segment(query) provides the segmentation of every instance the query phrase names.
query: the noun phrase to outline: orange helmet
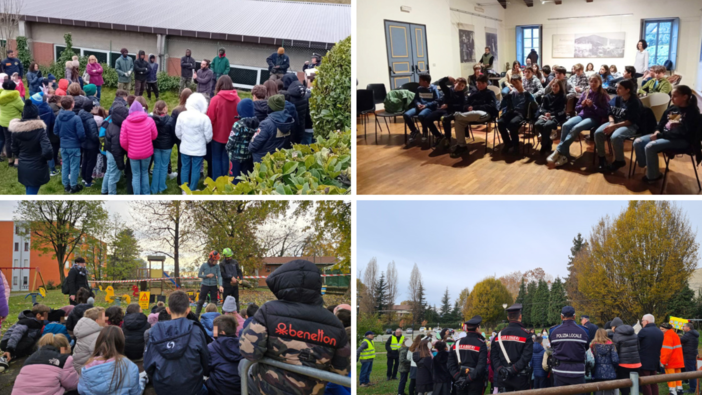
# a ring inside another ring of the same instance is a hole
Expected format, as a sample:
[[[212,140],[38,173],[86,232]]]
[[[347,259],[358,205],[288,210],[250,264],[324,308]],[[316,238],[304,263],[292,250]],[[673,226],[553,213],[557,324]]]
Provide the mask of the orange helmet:
[[[215,251],[210,252],[209,256],[209,260],[210,259],[217,261],[220,260],[220,254],[218,251],[214,250]]]

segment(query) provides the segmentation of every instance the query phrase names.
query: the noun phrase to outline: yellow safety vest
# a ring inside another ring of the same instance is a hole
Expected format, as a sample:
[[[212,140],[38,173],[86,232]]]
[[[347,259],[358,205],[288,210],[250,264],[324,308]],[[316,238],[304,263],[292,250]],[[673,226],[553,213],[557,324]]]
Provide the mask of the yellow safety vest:
[[[404,343],[405,339],[404,336],[401,336],[399,342],[398,342],[396,337],[393,335],[392,334],[391,346],[391,350],[396,351],[400,349]]]
[[[374,359],[375,357],[375,349],[373,344],[374,343],[367,338],[363,340],[367,343],[367,348],[361,352],[360,360],[367,360]]]

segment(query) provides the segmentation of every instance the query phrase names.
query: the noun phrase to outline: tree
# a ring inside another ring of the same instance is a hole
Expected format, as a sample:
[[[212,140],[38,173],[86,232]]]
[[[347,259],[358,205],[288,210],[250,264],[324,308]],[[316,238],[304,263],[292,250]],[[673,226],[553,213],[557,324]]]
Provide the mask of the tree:
[[[515,271],[499,278],[500,282],[508,289],[513,298],[517,298],[519,290],[520,282],[523,280],[524,276],[521,271]]]
[[[380,316],[386,313],[385,311],[387,308],[387,284],[385,280],[385,275],[381,272],[380,278],[377,282],[374,287],[374,298],[376,302],[376,310]]]
[[[328,51],[319,67],[312,94],[309,100],[311,121],[312,120],[315,137],[322,137],[326,138],[332,133],[339,130],[343,131],[351,126],[351,98],[349,94],[351,90],[351,37],[349,36],[335,45]]]
[[[533,326],[546,326],[548,323],[549,297],[549,291],[547,283],[543,279],[538,281],[536,292],[532,301],[531,320]]]
[[[23,2],[22,0],[0,0],[0,37],[4,38],[5,42],[5,46],[0,46],[0,55],[4,60],[7,56],[7,51],[9,46],[9,42],[15,34],[16,30],[18,30],[19,23],[22,16]]]
[[[522,321],[525,326],[533,326],[531,311],[532,313],[533,304],[537,289],[537,283],[533,281],[527,284],[525,297],[524,298],[522,313],[523,319]]]
[[[441,307],[439,312],[442,320],[446,321],[451,319],[450,315],[452,308],[451,308],[449,292],[447,287],[441,301]]]
[[[16,38],[17,48],[17,57],[23,65],[24,70],[29,70],[29,66],[32,61],[32,58],[28,47],[27,38],[23,36],[19,36]]]
[[[436,306],[431,306],[425,310],[424,316],[424,320],[433,325],[436,324],[440,324],[442,320],[439,313],[436,308]]]
[[[423,292],[424,292],[422,284],[421,274],[418,268],[416,263],[415,263],[411,272],[408,288],[410,298],[409,298],[412,305],[412,314],[414,319],[413,323],[421,321],[423,314],[423,299],[424,297]]]
[[[564,282],[564,287],[571,299],[582,299],[582,295],[578,292],[577,274],[574,262],[577,256],[583,251],[587,251],[588,247],[589,247],[587,242],[579,232],[578,234],[573,240],[573,245],[570,250],[571,254],[568,258],[567,268],[569,273]]]
[[[299,215],[309,210],[313,211],[313,221],[304,229],[312,231],[313,235],[309,251],[316,251],[318,256],[326,255],[338,257],[338,261],[333,268],[338,269],[345,273],[350,273],[351,265],[351,222],[352,214],[350,201],[332,200],[325,200],[311,201],[307,200],[299,203],[293,215]],[[283,208],[287,207],[287,202],[268,201],[267,205],[271,214],[281,213]]]
[[[82,250],[87,266],[91,267],[96,279],[99,280],[103,279],[104,272],[103,270],[108,262],[108,252],[111,250],[113,242],[117,236],[118,231],[125,226],[121,220],[119,215],[115,214],[100,227],[96,227],[90,237],[86,238]]]
[[[545,270],[539,267],[528,271],[524,273],[524,278],[527,283],[532,282],[532,281],[538,283],[539,280],[545,280],[548,284],[553,280],[553,276],[545,272]]]
[[[521,281],[515,302],[516,303],[520,303],[524,304],[524,300],[526,296],[526,286],[524,278],[522,278]]]
[[[388,291],[387,298],[387,304],[391,307],[395,305],[395,301],[397,296],[398,289],[398,276],[394,261],[391,261],[388,265],[386,271],[386,278]]]
[[[456,315],[459,320],[464,318],[467,317],[468,312],[467,309],[467,301],[470,294],[470,292],[469,288],[464,288],[459,294],[457,301],[459,305],[460,309],[460,314]]]
[[[166,247],[151,252],[165,254],[174,260],[174,275],[176,283],[180,286],[180,268],[181,248],[194,239],[196,234],[192,214],[192,206],[189,201],[175,200],[137,200],[132,202],[131,209],[133,217],[138,219],[140,224],[139,228],[149,240]]]
[[[36,242],[31,243],[31,249],[38,251],[42,255],[51,253],[56,260],[61,282],[65,279],[64,264],[70,256],[81,245],[100,227],[109,219],[103,201],[43,200],[34,201],[28,200],[21,200],[15,212],[15,220],[25,223],[22,233],[28,236],[31,235]]]
[[[686,281],[682,289],[674,294],[668,305],[666,315],[683,318],[691,318],[695,317],[696,313],[695,292],[689,287],[689,283]]]
[[[361,293],[362,297],[360,305],[361,309],[361,312],[371,314],[376,313],[375,286],[378,280],[378,272],[377,261],[374,256],[369,262],[362,276],[363,280],[362,282],[365,287],[365,292]]]
[[[560,320],[560,315],[563,307],[568,304],[568,302],[563,283],[559,277],[557,277],[553,284],[551,288],[549,299],[548,322],[550,324],[557,324]]]
[[[416,314],[417,320],[426,320],[425,316],[427,308],[427,305],[425,297],[425,293],[423,285],[420,278],[418,293],[418,300],[413,310],[413,315]]]
[[[469,319],[476,315],[480,315],[485,323],[493,325],[506,318],[505,310],[503,304],[511,305],[513,301],[511,294],[507,289],[499,280],[494,277],[489,277],[476,284],[473,290],[468,297],[466,303],[467,307],[464,319]]]
[[[685,282],[697,266],[699,246],[695,239],[696,235],[686,217],[676,205],[668,201],[631,201],[627,209],[614,219],[604,217],[593,229],[589,240],[590,252],[585,257],[574,261],[579,289],[585,298],[580,301],[581,311],[586,311],[604,321],[618,315],[625,321],[634,321],[646,313],[664,317],[670,299],[683,289]]]
[[[65,48],[60,55],[58,60],[57,58],[57,63],[61,65],[65,64],[65,62],[72,60],[73,56],[80,55],[80,53],[73,50],[72,43],[72,37],[71,33],[65,33],[64,36],[65,44]]]
[[[112,252],[109,258],[109,264],[107,268],[107,274],[113,280],[122,280],[132,278],[136,275],[137,269],[141,266],[143,261],[140,257],[141,253],[139,243],[135,236],[134,231],[130,228],[124,226],[118,233],[112,244]]]

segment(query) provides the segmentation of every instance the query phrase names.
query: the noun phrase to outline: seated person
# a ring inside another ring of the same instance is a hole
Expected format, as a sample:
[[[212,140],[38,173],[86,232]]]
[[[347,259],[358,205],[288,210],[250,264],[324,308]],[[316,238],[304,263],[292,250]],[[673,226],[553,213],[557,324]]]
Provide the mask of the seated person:
[[[127,307],[123,322],[122,328],[125,338],[125,346],[124,355],[132,361],[138,361],[143,359],[145,344],[145,332],[152,327],[148,321],[148,317],[142,313],[142,309],[138,303],[130,303]]]
[[[502,114],[498,121],[498,129],[504,143],[502,154],[510,153],[515,154],[519,154],[519,138],[518,133],[525,118],[527,113],[529,103],[535,102],[533,96],[529,93],[525,91],[522,85],[522,77],[516,73],[511,76],[511,83],[514,88],[514,91],[504,96],[500,106]]]
[[[477,91],[477,79],[482,73],[481,71],[482,69],[480,65],[481,64],[477,64],[473,66],[473,70],[474,74],[469,76],[468,82],[469,92],[471,94],[476,91]]]
[[[659,180],[663,177],[659,170],[659,152],[666,150],[684,150],[693,149],[698,158],[700,157],[700,142],[697,132],[702,121],[696,97],[690,88],[685,85],[679,85],[672,91],[672,105],[666,110],[656,128],[655,133],[637,138],[634,143],[634,148],[636,152],[636,159],[639,167],[646,167],[646,175],[642,178],[646,182],[651,183]]]
[[[643,85],[645,84],[653,78],[655,77],[655,73],[653,70],[653,66],[650,68],[645,70],[642,75],[641,77],[642,79],[641,84]]]
[[[24,310],[18,314],[18,322],[11,326],[4,334],[0,343],[0,349],[3,353],[0,359],[0,366],[7,368],[9,367],[8,363],[13,359],[20,358],[31,354],[35,345],[42,336],[42,332],[44,320],[48,319],[50,308],[42,304],[36,304],[29,310]]]
[[[636,90],[638,90],[638,82],[636,77],[635,76],[636,72],[634,66],[625,66],[624,73],[618,73],[622,75],[621,76],[617,78],[613,78],[611,82],[612,85],[615,85],[625,79],[627,79],[631,80],[634,84]],[[614,67],[616,66],[611,66]]]
[[[543,100],[537,114],[538,119],[534,125],[535,129],[541,136],[542,145],[540,151],[541,155],[546,155],[551,153],[552,147],[552,142],[551,135],[552,131],[556,130],[559,124],[564,124],[566,119],[565,111],[566,99],[565,88],[566,80],[554,80],[551,84],[553,85],[549,93],[543,97]]]
[[[425,119],[438,107],[439,93],[437,87],[431,84],[431,76],[425,72],[419,75],[419,85],[414,99],[410,107],[403,115],[404,120],[411,132],[408,141],[408,145],[412,145],[416,141],[419,136],[419,132],[412,118],[417,115],[423,128],[423,133],[422,142],[426,142],[428,135],[428,125]]]
[[[76,341],[73,353],[74,360],[73,365],[80,376],[83,366],[93,353],[97,339],[103,327],[107,326],[104,308],[99,306],[86,310],[84,316],[79,320],[74,329],[74,334]]]
[[[619,83],[616,88],[617,96],[612,99],[609,104],[609,123],[605,123],[600,126],[595,133],[595,138],[596,150],[599,157],[599,165],[598,169],[603,172],[606,171],[615,171],[626,165],[624,153],[624,142],[627,138],[635,136],[639,129],[639,124],[643,106],[641,102],[635,94],[635,87],[631,80],[624,80]],[[606,136],[610,136],[615,159],[613,163],[608,166],[605,155],[605,144]]]
[[[568,159],[570,152],[570,147],[575,140],[575,137],[585,130],[589,130],[599,126],[604,122],[608,113],[609,101],[609,97],[602,87],[601,78],[596,75],[592,75],[589,80],[589,89],[582,94],[575,108],[577,115],[571,118],[562,125],[562,131],[561,140],[555,151],[547,158],[547,163],[549,167],[558,167],[568,163]]]
[[[539,80],[543,87],[544,84],[545,86],[546,80],[545,76],[540,69],[538,64],[533,64],[532,67],[534,74]]]
[[[241,394],[241,386],[239,372],[239,363],[243,358],[239,349],[239,339],[237,336],[237,320],[230,316],[219,316],[213,320],[213,328],[217,328],[214,334],[215,341],[209,344],[208,348],[211,358],[209,366],[209,378],[205,383],[210,395]]]
[[[659,92],[663,93],[670,94],[672,90],[672,86],[666,77],[666,67],[657,65],[651,68],[655,76],[649,80],[638,91],[639,95],[646,95],[650,93]]]
[[[66,329],[71,333],[78,321],[82,318],[85,311],[93,307],[94,300],[90,295],[91,291],[85,288],[80,288],[76,294],[75,299],[76,305],[68,315],[66,322]]]
[[[574,95],[575,89],[570,83],[567,79],[566,75],[566,71],[565,67],[559,66],[554,66],[553,76],[555,77],[552,80],[560,80],[565,81],[567,99],[571,97],[571,94]],[[550,93],[552,86],[550,82],[544,91],[544,95]]]
[[[75,393],[80,378],[73,367],[73,359],[68,339],[64,335],[49,333],[42,336],[38,342],[38,350],[31,355],[25,362],[14,382],[12,394],[54,394]]]
[[[549,65],[544,65],[542,69],[542,72],[545,78],[544,84],[544,87],[547,87],[555,77],[555,73]]]
[[[498,116],[497,102],[496,97],[494,92],[488,89],[488,79],[487,75],[480,75],[477,80],[477,84],[478,90],[467,98],[466,103],[468,111],[454,114],[457,144],[454,150],[451,154],[451,158],[457,158],[467,152],[465,137],[465,131],[469,124],[475,122],[487,122]],[[450,140],[450,128],[445,128],[448,137]],[[487,127],[489,132],[490,125],[488,123]]]
[[[524,72],[524,77],[523,86],[524,90],[530,93],[536,99],[540,98],[544,94],[545,90],[543,86],[538,78],[534,73],[533,68],[527,68]]]
[[[602,84],[603,88],[609,93],[616,93],[616,85],[611,85],[612,77],[608,65],[602,65],[600,69],[598,74],[602,80]],[[611,86],[611,91],[610,89]]]
[[[622,73],[618,72],[618,69],[616,65],[612,64],[610,67],[610,74],[611,74],[613,79],[623,78]]]
[[[443,96],[440,100],[440,107],[434,111],[426,118],[426,122],[429,129],[437,138],[435,138],[434,147],[440,147],[445,148],[449,146],[451,141],[450,134],[451,126],[451,122],[454,118],[454,113],[462,111],[465,103],[466,95],[466,80],[462,78],[455,79],[449,76],[441,79],[439,83]],[[435,124],[436,121],[442,121],[442,125],[447,137],[442,137]],[[447,87],[449,82],[454,86],[451,88]]]
[[[575,97],[579,99],[583,92],[588,91],[589,81],[588,83],[589,77],[584,73],[583,64],[578,63],[573,66],[573,73],[569,79],[569,83],[574,87],[574,93],[568,95],[568,98]]]
[[[217,305],[214,303],[210,303],[206,306],[205,313],[201,315],[200,320],[201,323],[205,329],[206,334],[210,337],[214,337],[213,334],[213,325],[215,318],[221,315],[218,311]]]
[[[594,64],[592,63],[588,63],[586,67],[585,74],[588,78],[596,73],[594,69]]]
[[[518,75],[521,77],[523,76],[520,62],[516,60],[513,63],[511,70],[507,71],[505,78],[503,82],[503,86],[502,95],[506,95],[510,92],[515,90],[511,82],[511,75]]]

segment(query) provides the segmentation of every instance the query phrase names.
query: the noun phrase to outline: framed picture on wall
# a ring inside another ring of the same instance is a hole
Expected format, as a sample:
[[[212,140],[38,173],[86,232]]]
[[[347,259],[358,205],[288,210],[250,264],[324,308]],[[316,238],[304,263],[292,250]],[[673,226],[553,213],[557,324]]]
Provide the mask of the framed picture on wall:
[[[486,47],[489,47],[491,52],[495,58],[495,61],[493,65],[493,68],[497,70],[498,66],[498,60],[497,62],[498,54],[498,40],[497,35],[496,33],[486,32]]]
[[[623,32],[617,32],[613,33],[577,34],[559,34],[553,35],[552,44],[552,55],[556,58],[623,58],[625,49],[625,38],[626,34]]]
[[[459,43],[460,63],[466,63],[475,62],[475,51],[474,32],[469,30],[465,30],[459,29]]]

